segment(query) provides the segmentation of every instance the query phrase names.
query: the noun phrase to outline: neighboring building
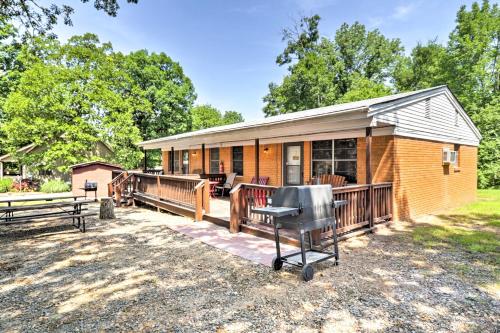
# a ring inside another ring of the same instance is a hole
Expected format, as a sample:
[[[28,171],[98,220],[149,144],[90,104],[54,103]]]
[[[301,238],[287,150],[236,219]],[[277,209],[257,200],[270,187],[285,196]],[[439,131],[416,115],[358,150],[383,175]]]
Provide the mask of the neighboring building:
[[[39,179],[50,179],[54,178],[69,182],[70,180],[70,173],[68,172],[64,173],[57,170],[58,169],[35,170],[26,165],[21,165],[11,154],[0,156],[0,180],[4,177],[10,177],[14,178],[19,176],[23,178],[33,177]],[[95,157],[99,157],[108,160],[114,155],[113,151],[109,145],[102,141],[98,141],[93,148],[87,153],[88,158]],[[34,144],[30,144],[19,149],[18,152],[24,154],[30,154],[39,153],[47,148],[44,146],[38,146]]]
[[[138,144],[145,149],[162,149],[164,173],[218,173],[221,162],[226,173],[237,172],[237,182],[249,182],[255,176],[269,176],[269,184],[278,186],[307,184],[312,177],[325,173],[344,175],[350,183],[357,184],[388,182],[393,184],[393,210],[395,219],[406,219],[470,202],[476,198],[477,169],[477,150],[481,135],[450,90],[445,85],[428,89],[280,115],[261,120],[211,128],[142,142]]]
[[[84,187],[86,182],[97,182],[97,197],[99,198],[108,196],[108,184],[113,180],[113,171],[117,171],[119,173],[123,170],[121,166],[99,161],[95,161],[91,162],[83,163],[71,166],[72,174],[72,191],[73,195],[85,195]],[[94,198],[94,193],[92,192],[87,194],[90,198]]]

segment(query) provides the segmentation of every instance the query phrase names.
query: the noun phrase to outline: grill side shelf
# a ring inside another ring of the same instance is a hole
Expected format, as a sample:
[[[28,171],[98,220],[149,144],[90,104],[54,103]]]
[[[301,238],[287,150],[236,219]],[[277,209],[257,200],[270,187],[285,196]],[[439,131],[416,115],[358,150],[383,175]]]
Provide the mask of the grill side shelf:
[[[299,208],[287,207],[263,207],[261,208],[256,208],[252,209],[252,213],[263,214],[275,217],[293,216],[297,216],[299,213]]]

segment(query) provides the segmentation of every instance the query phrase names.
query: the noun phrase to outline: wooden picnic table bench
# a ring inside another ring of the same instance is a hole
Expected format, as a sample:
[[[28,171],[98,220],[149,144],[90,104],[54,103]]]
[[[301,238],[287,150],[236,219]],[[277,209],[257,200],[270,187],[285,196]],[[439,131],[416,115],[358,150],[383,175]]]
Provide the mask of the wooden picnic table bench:
[[[94,202],[94,200],[77,200],[80,196],[67,196],[63,197],[54,197],[32,198],[21,200],[21,198],[12,198],[16,200],[6,201],[2,201],[10,204],[8,206],[0,207],[0,222],[7,224],[32,222],[33,221],[43,219],[67,219],[71,218],[73,221],[73,226],[77,227],[80,231],[85,232],[85,217],[96,215],[95,213],[82,213],[83,210],[87,210],[87,208],[82,208],[82,206]],[[27,205],[11,206],[10,203],[15,202],[23,202],[42,201],[40,200],[49,201],[65,198],[73,198],[73,201],[69,201],[51,202],[39,204]],[[30,214],[14,215],[15,212],[33,212]],[[53,211],[43,211],[48,209],[60,209]]]

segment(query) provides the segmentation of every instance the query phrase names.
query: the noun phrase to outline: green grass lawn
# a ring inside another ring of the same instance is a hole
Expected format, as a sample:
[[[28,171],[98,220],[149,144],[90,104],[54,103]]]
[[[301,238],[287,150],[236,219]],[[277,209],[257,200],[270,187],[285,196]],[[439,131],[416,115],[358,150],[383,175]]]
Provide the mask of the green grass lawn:
[[[464,250],[473,253],[480,253],[485,254],[497,264],[499,263],[500,241],[500,190],[478,190],[478,201],[459,208],[446,214],[438,215],[436,221],[422,225],[418,225],[413,231],[413,240],[427,247],[436,248],[453,248],[459,250]]]

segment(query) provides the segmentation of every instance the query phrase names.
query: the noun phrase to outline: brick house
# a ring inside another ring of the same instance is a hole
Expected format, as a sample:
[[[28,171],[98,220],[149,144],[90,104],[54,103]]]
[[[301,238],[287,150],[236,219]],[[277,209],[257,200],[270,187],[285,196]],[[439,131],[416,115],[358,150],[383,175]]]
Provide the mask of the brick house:
[[[236,182],[247,183],[255,176],[269,176],[269,185],[282,186],[307,184],[311,178],[326,173],[344,175],[350,184],[369,184],[391,182],[393,189],[393,219],[407,219],[463,204],[474,200],[476,196],[477,166],[477,150],[481,135],[450,90],[445,85],[427,89],[275,116],[259,120],[217,127],[146,141],[139,144],[145,150],[162,149],[162,163],[165,174],[204,174],[237,172]]]

